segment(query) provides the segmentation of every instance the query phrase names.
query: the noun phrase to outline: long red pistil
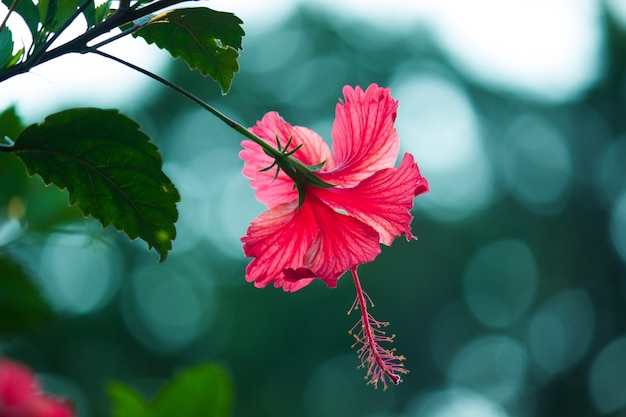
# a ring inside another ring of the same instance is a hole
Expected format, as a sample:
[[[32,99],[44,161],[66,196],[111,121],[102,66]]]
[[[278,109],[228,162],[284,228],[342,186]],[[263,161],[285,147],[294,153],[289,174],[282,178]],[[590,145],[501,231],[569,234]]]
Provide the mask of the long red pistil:
[[[387,327],[389,323],[376,320],[368,311],[367,306],[368,301],[373,308],[374,304],[371,299],[362,289],[356,268],[351,268],[356,290],[356,298],[348,313],[361,308],[361,317],[349,333],[355,337],[356,341],[352,347],[360,346],[357,353],[361,361],[359,367],[368,369],[365,379],[370,379],[368,383],[377,388],[379,382],[382,382],[384,391],[388,388],[387,379],[397,386],[402,380],[400,375],[408,373],[403,364],[404,356],[395,354],[395,349],[385,349],[379,344],[383,342],[393,342],[395,335],[388,336],[381,328]]]

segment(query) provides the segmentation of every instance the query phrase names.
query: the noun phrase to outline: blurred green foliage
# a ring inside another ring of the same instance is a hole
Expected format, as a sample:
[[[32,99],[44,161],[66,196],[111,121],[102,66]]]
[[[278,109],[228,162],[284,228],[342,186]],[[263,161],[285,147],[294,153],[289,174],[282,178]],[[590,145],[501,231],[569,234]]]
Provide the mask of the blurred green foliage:
[[[155,400],[149,404],[144,403],[140,396],[130,388],[123,385],[114,383],[109,386],[108,391],[114,404],[113,417],[164,417],[176,415],[187,416],[194,416],[227,417],[230,413],[233,394],[230,380],[226,371],[216,365],[207,364],[203,365],[197,365],[186,370],[176,377],[163,388]]]
[[[0,271],[2,271],[2,280],[0,280],[0,334],[28,330],[38,325],[47,318],[49,318],[51,312],[49,307],[42,298],[37,289],[18,265],[12,263],[9,259],[0,257]]]

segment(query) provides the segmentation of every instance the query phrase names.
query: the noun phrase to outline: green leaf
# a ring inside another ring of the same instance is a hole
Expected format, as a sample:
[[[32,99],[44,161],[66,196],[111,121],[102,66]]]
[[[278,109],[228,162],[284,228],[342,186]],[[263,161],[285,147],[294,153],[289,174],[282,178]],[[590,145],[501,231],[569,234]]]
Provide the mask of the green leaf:
[[[28,27],[34,39],[38,29],[38,25],[40,21],[39,17],[39,13],[36,5],[30,0],[19,0],[16,5],[14,11],[15,12],[20,15]],[[9,9],[15,0],[1,0]]]
[[[233,14],[215,11],[207,8],[186,8],[167,11],[152,18],[144,27],[133,33],[135,37],[142,37],[146,42],[156,44],[159,48],[166,49],[175,58],[180,57],[185,60],[191,69],[197,69],[204,75],[209,76],[219,84],[224,95],[230,88],[234,75],[239,69],[237,59],[239,55],[237,51],[242,49],[241,42],[244,32],[241,27],[242,21]]]
[[[155,247],[162,262],[166,258],[176,234],[174,223],[178,216],[175,203],[180,200],[179,193],[166,175],[161,171],[162,161],[157,149],[134,121],[114,110],[87,108],[67,110],[48,116],[42,123],[29,126],[18,137],[12,151],[25,163],[29,175],[39,174],[46,184],[53,183],[61,189],[69,189],[69,204],[76,204],[85,216],[93,216],[105,226],[111,224],[118,230],[123,230],[131,240],[138,237],[147,242],[150,248]]]
[[[18,265],[8,258],[0,256],[0,333],[20,331],[29,329],[40,323],[51,315],[51,309],[40,295],[37,289]]]
[[[37,4],[40,14],[40,18],[43,23],[43,27],[50,32],[55,32],[74,14],[81,4],[82,0],[45,0],[40,2]]]
[[[12,34],[9,28],[5,26],[0,32],[0,70],[4,69],[8,67],[13,58],[13,50],[14,44]]]
[[[22,56],[24,52],[24,48],[22,48],[14,54],[13,53],[14,44],[11,32],[9,28],[5,26],[0,32],[0,70],[10,67],[17,63]]]
[[[37,8],[39,13],[39,19],[45,29],[48,27],[54,18],[56,12],[57,4],[57,0],[39,0],[37,4]]]
[[[23,130],[24,126],[18,114],[17,114],[15,106],[11,106],[0,113],[0,143],[5,136],[15,140],[19,133]]]
[[[96,25],[95,12],[96,8],[94,0],[93,2],[92,0],[84,10],[83,9],[83,14],[85,18],[88,28],[90,28]]]
[[[107,388],[108,394],[113,404],[113,408],[112,417],[139,417],[148,416],[148,411],[144,402],[140,395],[132,389],[124,385],[117,383],[110,383]]]
[[[95,24],[98,24],[105,20],[105,19],[109,13],[112,1],[113,0],[109,0],[105,2],[96,7],[95,20]]]
[[[233,400],[232,386],[228,373],[219,366],[211,364],[204,364],[185,370],[166,386],[158,396],[153,406],[153,417],[185,416],[190,417],[225,417],[229,415]]]
[[[232,383],[227,372],[222,368],[213,364],[201,364],[184,371],[165,386],[153,403],[147,405],[134,390],[118,383],[109,384],[108,392],[113,404],[113,417],[169,417],[173,416],[196,417],[227,417],[232,407],[233,397]]]
[[[105,19],[109,12],[112,0],[109,0],[101,4],[96,7],[95,2],[91,2],[89,6],[85,9],[83,13],[89,27],[92,27],[100,23]]]
[[[23,55],[25,51],[25,50],[23,47],[17,51],[13,56],[9,62],[7,66],[8,67],[10,67],[16,64],[20,59]]]

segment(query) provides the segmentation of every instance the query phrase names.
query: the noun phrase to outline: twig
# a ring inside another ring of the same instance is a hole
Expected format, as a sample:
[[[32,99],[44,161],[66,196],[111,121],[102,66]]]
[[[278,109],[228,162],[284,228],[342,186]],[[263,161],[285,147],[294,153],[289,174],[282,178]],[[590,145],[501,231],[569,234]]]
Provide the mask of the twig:
[[[0,25],[0,32],[5,27],[10,15],[16,8],[19,1],[20,0],[14,0],[9,9],[6,16],[5,17]]]

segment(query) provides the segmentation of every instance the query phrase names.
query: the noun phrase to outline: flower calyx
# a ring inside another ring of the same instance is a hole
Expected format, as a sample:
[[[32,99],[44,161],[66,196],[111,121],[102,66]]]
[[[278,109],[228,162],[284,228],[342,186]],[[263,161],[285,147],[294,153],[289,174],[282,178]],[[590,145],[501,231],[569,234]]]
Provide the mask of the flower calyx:
[[[300,144],[290,151],[286,151],[293,140],[291,136],[285,145],[281,150],[280,140],[276,135],[276,140],[277,148],[267,147],[262,147],[265,153],[274,159],[271,165],[259,171],[267,171],[276,166],[276,172],[274,179],[278,176],[280,169],[294,181],[294,186],[298,191],[298,207],[301,207],[304,202],[305,196],[305,185],[321,188],[332,188],[334,185],[327,183],[314,174],[323,167],[326,161],[320,163],[312,166],[308,166],[292,156],[297,151],[305,144]]]

